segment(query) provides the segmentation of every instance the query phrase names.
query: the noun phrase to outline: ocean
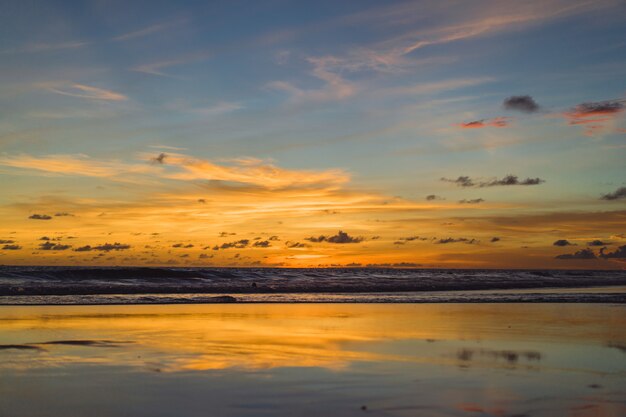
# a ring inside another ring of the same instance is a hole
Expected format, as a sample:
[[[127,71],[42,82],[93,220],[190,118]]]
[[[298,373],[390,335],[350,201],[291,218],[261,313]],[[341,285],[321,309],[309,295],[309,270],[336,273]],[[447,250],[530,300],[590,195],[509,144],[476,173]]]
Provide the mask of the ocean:
[[[309,303],[314,302],[337,303],[352,303],[505,302],[579,302],[626,303],[626,271],[536,270],[391,269],[353,268],[319,269],[251,268],[157,268],[135,267],[81,267],[1,266],[0,271],[0,305],[33,304],[149,304],[241,302],[246,303]]]

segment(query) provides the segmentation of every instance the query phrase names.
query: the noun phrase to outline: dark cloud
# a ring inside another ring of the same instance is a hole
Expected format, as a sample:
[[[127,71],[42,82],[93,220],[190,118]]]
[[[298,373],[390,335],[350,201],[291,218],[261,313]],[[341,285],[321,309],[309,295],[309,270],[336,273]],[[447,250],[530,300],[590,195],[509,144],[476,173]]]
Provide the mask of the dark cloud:
[[[460,127],[466,129],[471,129],[491,127],[501,128],[509,126],[509,118],[505,117],[498,117],[490,119],[484,119],[476,120],[459,124]]]
[[[460,176],[455,179],[452,179],[444,177],[440,178],[441,181],[453,183],[458,186],[463,187],[475,187],[480,188],[498,186],[509,186],[520,185],[525,186],[534,185],[538,185],[545,182],[545,180],[538,178],[527,178],[521,181],[517,175],[507,175],[500,179],[496,178],[488,181],[478,181],[474,180],[468,176]]]
[[[496,242],[497,242],[501,240],[501,238],[497,237],[491,237],[493,238],[489,241],[493,243]]]
[[[212,258],[215,256],[213,255],[208,255],[203,253],[199,255],[199,259],[207,259]]]
[[[131,248],[131,246],[127,244],[124,244],[117,242],[113,243],[107,243],[93,247],[94,250],[107,252],[112,250],[117,251],[126,250]]]
[[[42,250],[46,250],[59,251],[66,250],[71,248],[71,245],[56,244],[47,240],[39,245],[39,249]]]
[[[485,200],[481,198],[476,198],[478,199],[463,199],[458,201],[459,203],[464,204],[478,204],[484,202]]]
[[[562,247],[567,246],[574,246],[576,245],[572,243],[567,240],[563,239],[560,239],[553,242],[553,246],[558,246]]]
[[[608,244],[600,240],[594,240],[592,241],[587,243],[588,246],[605,246]]]
[[[267,240],[272,241],[278,241],[280,240],[278,236],[272,236]]]
[[[241,249],[246,247],[249,245],[250,241],[247,239],[243,239],[238,241],[232,242],[224,243],[221,245],[217,245],[212,248],[214,250],[223,250],[233,248]]]
[[[602,248],[600,251],[600,257],[604,259],[626,259],[626,245],[622,245],[624,246],[621,246],[613,252],[605,253],[606,248]]]
[[[219,237],[224,237],[236,235],[236,233],[220,232]]]
[[[160,164],[164,164],[167,157],[167,154],[163,153],[160,153],[159,155],[151,159],[152,162],[155,163]]]
[[[51,220],[52,218],[52,217],[46,214],[34,214],[28,217],[29,219],[40,220]]]
[[[22,246],[15,244],[7,244],[2,247],[2,250],[18,250],[22,249]]]
[[[474,244],[479,242],[478,241],[478,240],[471,238],[473,239],[463,238],[447,238],[443,239],[440,239],[434,243],[439,244],[460,243]]]
[[[421,264],[410,262],[402,262],[398,263],[371,263],[366,265],[367,268],[414,268],[422,266]]]
[[[311,246],[305,243],[298,242],[294,242],[287,241],[285,244],[287,248],[306,248],[311,247]]]
[[[70,216],[72,217],[75,215],[67,212],[59,212],[55,214],[54,215],[54,216],[59,217],[66,217]]]
[[[188,244],[186,245],[182,243],[178,243],[171,246],[174,248],[192,248],[195,246],[192,244]]]
[[[407,237],[399,238],[400,241],[409,241],[424,240],[428,240],[428,238],[421,237],[417,236],[411,236]]]
[[[365,239],[362,237],[352,237],[347,232],[339,231],[336,235],[330,236],[326,236],[322,235],[318,237],[309,237],[304,239],[316,243],[322,242],[326,242],[339,244],[356,243],[360,243]]]
[[[514,110],[529,113],[535,112],[539,110],[539,106],[531,96],[527,95],[522,95],[520,96],[512,96],[505,99],[503,103],[503,107],[508,110]]]
[[[268,240],[265,241],[257,241],[252,245],[255,247],[262,247],[264,248],[272,246]]]
[[[532,185],[538,185],[546,181],[539,178],[527,178],[520,181],[517,176],[513,175],[508,175],[500,179],[495,179],[491,181],[479,183],[479,187],[505,186],[516,185],[525,185],[523,186]]]
[[[4,240],[0,239],[0,244],[10,244],[15,243],[14,240]]]
[[[611,193],[609,193],[602,195],[600,199],[609,201],[618,200],[626,198],[626,187],[621,187]]]
[[[85,252],[92,251],[93,249],[90,245],[86,245],[74,249],[74,251],[79,252]]]
[[[441,181],[453,183],[461,187],[472,187],[477,186],[469,176],[460,176],[455,179],[451,179],[443,177],[439,179],[441,180]]]
[[[206,204],[206,199],[198,199],[197,202],[202,204]]]
[[[590,102],[579,104],[568,113],[573,117],[578,118],[591,116],[610,115],[621,112],[625,109],[624,103],[620,100],[614,101]]]
[[[429,195],[427,195],[426,198],[427,201],[440,200],[445,200],[444,198],[433,194]]]
[[[596,259],[596,256],[593,251],[587,248],[586,248],[571,254],[566,254],[558,255],[554,258],[556,259],[567,260],[585,260]]]

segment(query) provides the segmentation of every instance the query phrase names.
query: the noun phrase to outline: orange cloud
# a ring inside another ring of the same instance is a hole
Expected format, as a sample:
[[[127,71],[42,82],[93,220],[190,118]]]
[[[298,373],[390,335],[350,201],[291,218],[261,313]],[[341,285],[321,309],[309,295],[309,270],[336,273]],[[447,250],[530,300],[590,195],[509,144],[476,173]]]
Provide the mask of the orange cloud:
[[[625,100],[617,100],[613,101],[593,102],[583,103],[578,105],[572,109],[563,113],[562,116],[567,120],[569,125],[585,125],[585,135],[592,136],[601,133],[605,130],[606,124],[611,122],[615,118],[626,110],[624,103]]]

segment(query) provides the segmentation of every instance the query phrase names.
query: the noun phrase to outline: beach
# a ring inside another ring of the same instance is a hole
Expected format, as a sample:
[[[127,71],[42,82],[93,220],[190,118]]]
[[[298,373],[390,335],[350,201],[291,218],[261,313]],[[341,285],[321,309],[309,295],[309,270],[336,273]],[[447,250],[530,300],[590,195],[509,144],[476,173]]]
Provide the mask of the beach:
[[[20,417],[93,416],[262,416],[266,415],[313,416],[597,416],[615,417],[626,415],[626,306],[622,304],[454,304],[234,304],[194,305],[24,306],[0,306],[0,416]]]

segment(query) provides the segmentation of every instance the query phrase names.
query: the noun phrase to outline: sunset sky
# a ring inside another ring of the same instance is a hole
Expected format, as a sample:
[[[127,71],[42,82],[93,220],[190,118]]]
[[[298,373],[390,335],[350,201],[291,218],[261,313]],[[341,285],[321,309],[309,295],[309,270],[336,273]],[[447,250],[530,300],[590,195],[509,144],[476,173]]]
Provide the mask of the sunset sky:
[[[320,266],[380,266],[486,268],[626,268],[626,3],[620,0],[455,1],[174,1],[26,1],[3,3],[0,22],[0,264],[35,265]]]

